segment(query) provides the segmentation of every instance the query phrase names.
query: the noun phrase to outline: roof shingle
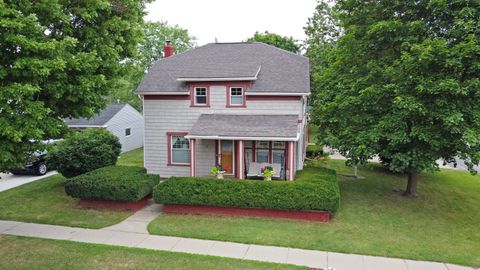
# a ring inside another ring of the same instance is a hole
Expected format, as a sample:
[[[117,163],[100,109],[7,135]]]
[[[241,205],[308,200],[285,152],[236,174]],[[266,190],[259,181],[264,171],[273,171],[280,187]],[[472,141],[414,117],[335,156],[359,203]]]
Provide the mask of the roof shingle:
[[[102,126],[104,125],[119,112],[122,108],[126,106],[126,104],[118,103],[113,103],[108,105],[107,106],[107,107],[101,111],[96,115],[88,119],[87,118],[65,119],[65,123],[69,126]]]
[[[249,91],[255,92],[310,93],[309,64],[308,58],[259,42],[242,42],[240,43],[212,43],[166,58],[156,61],[146,75],[144,79],[137,89],[137,93],[144,94],[151,92],[183,92],[187,91],[186,83],[176,79],[181,78],[231,78],[254,77],[258,74]]]
[[[284,138],[284,139],[288,138],[292,139],[297,137],[298,127],[298,115],[249,115],[227,114],[202,114],[187,135],[194,137],[197,136],[214,136],[230,138],[233,137],[261,137]]]

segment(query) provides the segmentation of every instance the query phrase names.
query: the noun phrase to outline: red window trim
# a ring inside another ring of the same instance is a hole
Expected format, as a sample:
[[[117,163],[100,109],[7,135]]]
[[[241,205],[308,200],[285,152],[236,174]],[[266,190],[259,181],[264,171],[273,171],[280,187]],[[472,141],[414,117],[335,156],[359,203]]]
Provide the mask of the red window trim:
[[[243,86],[237,85],[239,86],[231,85],[227,85],[226,89],[227,103],[226,107],[229,108],[246,108],[246,88]],[[242,104],[238,105],[231,104],[231,89],[234,88],[241,88],[242,90]]]
[[[168,153],[168,161],[167,165],[170,166],[190,166],[191,161],[187,164],[188,163],[183,164],[175,163],[172,162],[172,136],[185,136],[189,133],[185,132],[168,132],[166,133],[167,137]]]
[[[190,95],[191,103],[190,107],[200,107],[209,108],[210,106],[210,86],[207,84],[191,84],[190,87]],[[197,88],[206,88],[206,103],[205,105],[201,104],[196,104],[195,101],[195,89]]]
[[[225,84],[226,90],[226,108],[246,108],[247,106],[246,99],[248,89],[250,88],[252,83],[250,82],[229,82]],[[243,94],[243,101],[242,105],[232,105],[230,102],[231,90],[232,86],[234,88],[242,88]]]

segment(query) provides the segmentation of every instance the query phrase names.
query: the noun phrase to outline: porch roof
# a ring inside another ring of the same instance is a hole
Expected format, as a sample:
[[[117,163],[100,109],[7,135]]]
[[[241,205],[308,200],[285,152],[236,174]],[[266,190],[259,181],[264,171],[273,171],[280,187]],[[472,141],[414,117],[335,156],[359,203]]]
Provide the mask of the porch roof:
[[[298,115],[251,115],[229,114],[202,114],[192,128],[186,137],[188,138],[209,139],[231,139],[254,140],[299,141],[298,124]]]

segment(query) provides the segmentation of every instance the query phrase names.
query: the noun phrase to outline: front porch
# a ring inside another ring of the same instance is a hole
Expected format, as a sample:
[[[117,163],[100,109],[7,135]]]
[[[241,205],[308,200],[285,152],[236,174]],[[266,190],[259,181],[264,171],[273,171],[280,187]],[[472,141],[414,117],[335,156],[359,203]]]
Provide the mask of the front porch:
[[[201,116],[185,138],[189,139],[190,151],[190,176],[204,176],[213,166],[221,165],[226,175],[240,179],[262,179],[262,169],[266,167],[272,167],[276,173],[271,179],[282,180],[294,180],[297,166],[296,150],[299,138],[298,115],[232,115],[206,114]]]
[[[272,178],[275,180],[293,180],[295,176],[295,151],[296,145],[294,141],[265,141],[224,139],[214,140],[189,138],[190,150],[190,176],[205,176],[197,172],[200,171],[204,172],[217,165],[221,165],[227,177],[232,177],[240,179],[263,179],[262,173],[262,169],[269,166],[275,170],[275,174]],[[210,164],[202,160],[199,165],[199,159],[205,158],[205,155],[210,155],[214,158],[212,163],[209,157]],[[202,154],[198,154],[198,148],[199,144],[203,146]],[[198,166],[209,166],[203,169],[199,170]],[[207,145],[211,145],[215,145],[213,149],[209,149]]]

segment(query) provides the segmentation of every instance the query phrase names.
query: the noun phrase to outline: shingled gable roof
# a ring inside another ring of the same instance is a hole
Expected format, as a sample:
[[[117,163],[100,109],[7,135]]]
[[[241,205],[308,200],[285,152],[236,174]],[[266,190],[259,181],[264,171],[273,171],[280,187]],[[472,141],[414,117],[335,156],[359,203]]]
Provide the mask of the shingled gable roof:
[[[87,118],[65,119],[65,123],[69,126],[82,126],[97,127],[95,126],[102,127],[111,119],[123,108],[128,104],[122,103],[113,103],[106,106],[107,107],[101,111],[96,115],[88,119]]]
[[[144,94],[159,92],[187,92],[186,78],[206,79],[235,78],[239,80],[252,80],[252,86],[248,92],[294,93],[305,94],[310,93],[309,65],[308,58],[259,42],[244,42],[240,43],[212,43],[169,57],[156,61],[146,75],[144,79],[137,89],[137,93]]]
[[[274,138],[278,140],[293,141],[298,140],[298,115],[251,115],[229,114],[202,114],[189,132],[186,137],[191,138],[196,138],[215,137],[220,139],[247,138],[251,139],[260,138]]]

